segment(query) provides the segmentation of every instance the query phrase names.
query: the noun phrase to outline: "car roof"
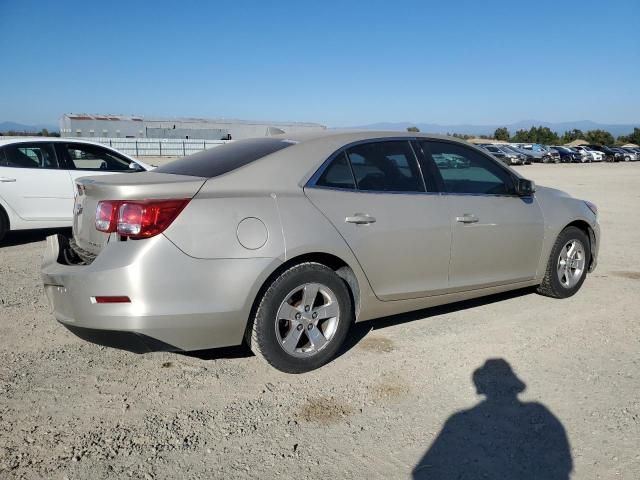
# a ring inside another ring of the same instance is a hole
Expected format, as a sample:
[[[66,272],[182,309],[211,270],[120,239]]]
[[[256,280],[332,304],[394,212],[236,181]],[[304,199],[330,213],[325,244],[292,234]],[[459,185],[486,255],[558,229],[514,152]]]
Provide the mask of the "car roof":
[[[387,138],[396,137],[417,138],[445,139],[460,142],[462,141],[459,139],[442,135],[418,132],[396,131],[360,130],[343,129],[329,129],[316,131],[276,135],[273,137],[291,140],[300,143],[304,143],[320,139],[328,140],[333,138],[344,140],[345,144],[369,138]]]
[[[27,143],[48,142],[69,142],[78,143],[101,146],[106,147],[103,144],[93,141],[75,138],[55,137],[31,136],[16,136],[6,137],[2,136],[0,139],[0,146],[7,145],[15,143],[22,143],[29,142]]]
[[[246,190],[262,191],[266,188],[273,193],[277,193],[298,191],[326,160],[338,151],[347,146],[362,141],[374,141],[388,139],[410,139],[414,138],[436,140],[444,140],[461,145],[479,152],[484,152],[480,148],[463,140],[441,135],[412,132],[363,130],[330,130],[318,132],[274,135],[270,138],[292,142],[291,146],[277,151],[250,163],[216,177],[210,178],[209,183],[218,193],[237,190],[239,184]],[[517,172],[505,167],[518,176]]]

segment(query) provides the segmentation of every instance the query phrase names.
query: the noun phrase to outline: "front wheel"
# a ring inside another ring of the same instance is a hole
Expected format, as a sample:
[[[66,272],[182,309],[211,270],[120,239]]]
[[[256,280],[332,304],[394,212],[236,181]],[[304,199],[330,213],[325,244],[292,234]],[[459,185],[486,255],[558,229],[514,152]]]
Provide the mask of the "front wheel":
[[[287,269],[275,279],[263,294],[247,332],[247,339],[252,351],[278,370],[289,373],[301,373],[316,369],[329,362],[336,354],[343,343],[353,320],[353,311],[351,298],[346,282],[327,266],[317,263],[303,263]]]
[[[575,227],[567,227],[559,235],[551,252],[544,278],[538,289],[538,293],[554,298],[566,298],[575,294],[580,288],[585,280],[590,261],[590,244],[588,236],[581,230]]]

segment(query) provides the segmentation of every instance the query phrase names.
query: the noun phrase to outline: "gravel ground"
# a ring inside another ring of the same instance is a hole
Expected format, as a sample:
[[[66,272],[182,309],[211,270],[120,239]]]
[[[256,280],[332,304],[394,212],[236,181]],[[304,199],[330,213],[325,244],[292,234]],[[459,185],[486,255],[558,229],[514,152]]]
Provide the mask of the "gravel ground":
[[[515,457],[544,469],[516,474],[520,478],[557,478],[550,472],[572,470],[571,478],[640,479],[640,248],[640,229],[636,221],[640,204],[640,163],[626,164],[534,165],[519,169],[540,184],[558,187],[599,204],[603,237],[599,267],[575,297],[561,301],[540,297],[530,290],[359,324],[341,356],[326,367],[306,375],[286,375],[269,368],[242,347],[203,352],[196,355],[161,353],[137,355],[84,343],[70,334],[50,317],[38,276],[45,232],[11,234],[0,251],[0,478],[267,478],[278,476],[285,478],[442,478],[431,474],[444,465],[467,478],[513,465]],[[488,402],[476,393],[471,374],[489,359],[504,359],[488,363],[475,380],[489,396]],[[522,383],[518,386],[505,361]]]

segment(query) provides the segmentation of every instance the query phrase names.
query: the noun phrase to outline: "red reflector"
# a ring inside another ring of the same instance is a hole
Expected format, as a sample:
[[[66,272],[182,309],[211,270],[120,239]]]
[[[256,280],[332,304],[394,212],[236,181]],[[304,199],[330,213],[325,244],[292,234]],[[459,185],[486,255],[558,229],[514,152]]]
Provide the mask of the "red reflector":
[[[131,303],[130,297],[126,296],[96,296],[92,297],[95,303],[99,304],[114,303]]]

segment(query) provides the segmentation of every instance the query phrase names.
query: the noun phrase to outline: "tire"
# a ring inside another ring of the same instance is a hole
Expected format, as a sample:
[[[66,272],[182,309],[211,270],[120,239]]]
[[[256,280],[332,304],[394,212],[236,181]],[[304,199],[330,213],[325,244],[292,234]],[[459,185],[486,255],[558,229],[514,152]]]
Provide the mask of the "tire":
[[[6,234],[9,230],[9,224],[7,216],[2,207],[0,207],[0,242],[2,241]]]
[[[278,370],[288,373],[303,373],[319,368],[333,359],[344,341],[354,319],[351,296],[346,283],[330,268],[322,264],[309,262],[296,265],[283,272],[270,284],[260,299],[246,334],[248,344],[253,352]],[[306,295],[313,300],[306,300]]]
[[[559,235],[552,249],[544,277],[537,291],[542,295],[554,298],[567,298],[573,296],[581,287],[585,280],[590,262],[590,242],[588,236],[580,229],[571,226],[564,229]],[[571,251],[572,243],[576,248],[574,256],[567,259],[567,253]],[[566,266],[569,260],[576,268]]]

